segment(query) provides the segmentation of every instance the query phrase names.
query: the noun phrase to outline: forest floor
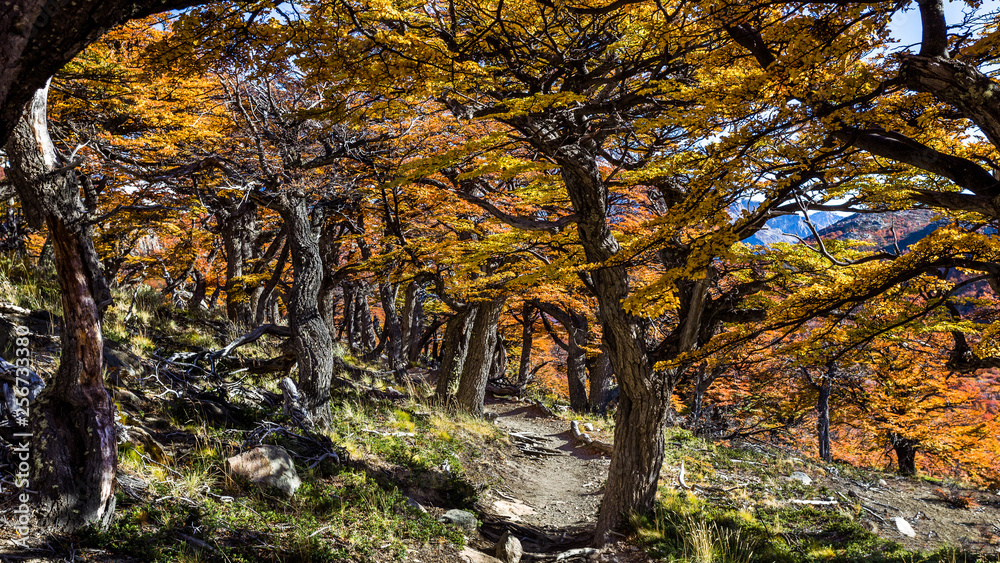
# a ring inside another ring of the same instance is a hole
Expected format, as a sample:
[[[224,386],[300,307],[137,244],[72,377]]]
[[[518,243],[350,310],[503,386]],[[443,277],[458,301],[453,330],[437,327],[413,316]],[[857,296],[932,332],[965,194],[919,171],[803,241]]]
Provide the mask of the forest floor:
[[[165,358],[176,350],[201,352],[219,348],[232,337],[217,319],[176,310],[152,293],[141,298],[136,319],[128,323],[128,298],[108,314],[108,348],[122,364],[107,376],[129,438],[119,445],[119,481],[132,484],[120,493],[112,528],[69,537],[35,536],[28,552],[16,547],[17,534],[7,523],[18,506],[12,439],[0,430],[0,561],[203,562],[366,562],[459,563],[479,553],[493,554],[495,542],[506,529],[521,539],[532,561],[553,560],[557,554],[587,546],[601,500],[610,459],[573,443],[570,420],[591,424],[590,436],[611,443],[614,420],[579,416],[556,405],[488,398],[488,420],[473,419],[432,404],[432,378],[426,369],[414,369],[400,393],[372,367],[352,387],[335,390],[330,445],[345,458],[342,464],[314,462],[323,451],[302,436],[281,409],[274,375],[239,379],[221,365],[222,378],[205,376],[215,366],[184,367]],[[898,563],[1000,561],[1000,495],[923,477],[906,478],[844,464],[823,464],[803,452],[760,443],[709,440],[677,426],[666,430],[666,452],[655,509],[651,515],[630,519],[616,543],[576,560],[634,563],[656,561],[808,563],[826,561]],[[225,459],[264,440],[285,447],[293,456],[304,485],[292,500],[231,477]],[[0,319],[7,326],[31,326],[34,367],[45,378],[55,370],[58,338],[52,315]],[[475,511],[480,527],[467,537],[436,519],[452,508]],[[240,350],[259,359],[280,353],[280,342],[264,341]],[[902,535],[893,518],[902,518],[913,528],[913,537]],[[230,391],[228,400],[217,393],[220,382]],[[682,462],[686,469],[684,489],[678,475]],[[424,506],[427,513],[409,508],[414,501]],[[522,448],[525,436],[535,447]]]

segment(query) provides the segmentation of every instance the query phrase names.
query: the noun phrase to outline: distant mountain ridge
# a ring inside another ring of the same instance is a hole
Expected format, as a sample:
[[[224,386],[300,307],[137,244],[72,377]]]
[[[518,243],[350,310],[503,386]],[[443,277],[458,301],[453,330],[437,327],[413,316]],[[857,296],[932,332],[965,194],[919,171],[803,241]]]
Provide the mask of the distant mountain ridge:
[[[872,250],[883,249],[893,249],[896,244],[901,248],[906,248],[925,237],[945,223],[943,219],[935,219],[936,213],[931,210],[905,210],[881,213],[858,213],[845,216],[830,212],[815,212],[810,214],[811,221],[823,239],[868,241]],[[807,242],[816,240],[801,214],[773,218],[767,222],[764,229],[742,241],[746,244],[767,246],[782,242],[794,244],[800,242],[799,237]],[[739,216],[742,208],[729,210],[732,216]]]
[[[938,228],[947,223],[945,219],[935,219],[936,213],[932,210],[918,209],[879,213],[851,215],[819,231],[823,239],[854,240],[870,243],[871,250],[881,249],[890,250],[897,245],[902,249],[910,246],[925,237]]]

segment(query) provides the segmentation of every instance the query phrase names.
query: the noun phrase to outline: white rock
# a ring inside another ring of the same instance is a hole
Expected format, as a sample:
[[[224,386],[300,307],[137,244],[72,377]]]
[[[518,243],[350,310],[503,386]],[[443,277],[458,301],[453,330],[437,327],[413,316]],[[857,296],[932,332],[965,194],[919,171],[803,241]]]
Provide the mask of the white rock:
[[[583,424],[584,429],[589,432],[593,432],[594,430],[594,426],[592,423],[588,422]]]
[[[912,538],[916,537],[916,533],[908,522],[904,518],[900,517],[891,518],[896,525],[899,532],[904,535]]]
[[[273,486],[281,490],[288,496],[292,496],[301,484],[292,460],[288,453],[282,447],[270,445],[263,445],[238,455],[228,458],[226,463],[229,471],[233,474],[242,476],[253,482]]]
[[[812,484],[812,479],[806,473],[799,471],[795,471],[787,478],[790,480],[795,480],[800,482],[804,485],[808,486]]]

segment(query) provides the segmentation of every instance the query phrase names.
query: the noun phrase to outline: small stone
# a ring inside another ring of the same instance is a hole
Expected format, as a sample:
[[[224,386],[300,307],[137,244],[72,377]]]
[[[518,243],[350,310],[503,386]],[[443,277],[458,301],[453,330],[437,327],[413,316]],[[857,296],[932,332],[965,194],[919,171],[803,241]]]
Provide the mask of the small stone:
[[[799,471],[794,471],[788,478],[789,480],[793,480],[801,482],[804,485],[808,486],[812,484],[812,480],[809,475],[803,472]]]
[[[878,482],[877,482],[880,487],[887,487],[888,485],[887,481],[883,479],[879,479]]]
[[[523,554],[523,548],[518,538],[510,534],[508,529],[500,539],[496,545],[496,558],[505,563],[519,563]]]
[[[453,525],[457,527],[470,535],[475,533],[478,527],[478,521],[475,515],[466,511],[453,509],[446,512],[443,516],[439,518],[440,522]]]
[[[903,535],[912,538],[916,537],[916,533],[908,522],[904,518],[900,517],[891,518],[896,525],[898,531]]]
[[[287,451],[278,446],[270,445],[264,445],[227,459],[226,465],[229,472],[246,478],[251,482],[276,487],[290,497],[294,494],[301,484],[292,460]]]
[[[589,432],[593,432],[595,428],[593,424],[589,422],[583,424],[583,426],[585,430]]]

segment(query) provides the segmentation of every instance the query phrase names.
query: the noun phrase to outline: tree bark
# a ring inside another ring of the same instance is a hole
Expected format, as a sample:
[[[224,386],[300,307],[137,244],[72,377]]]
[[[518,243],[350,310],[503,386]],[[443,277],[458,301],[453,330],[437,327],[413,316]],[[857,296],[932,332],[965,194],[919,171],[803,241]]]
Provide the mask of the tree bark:
[[[917,441],[902,436],[896,433],[890,433],[890,443],[896,454],[899,474],[908,476],[916,474],[915,456],[919,445]]]
[[[457,402],[459,409],[473,416],[482,417],[486,386],[494,362],[498,337],[498,323],[505,299],[501,297],[480,304],[473,324],[467,354],[459,382],[457,394]]]
[[[403,354],[404,346],[402,326],[396,305],[396,301],[399,285],[383,281],[379,286],[380,298],[385,318],[384,322],[383,335],[388,364],[390,369],[398,373],[406,370],[406,362]]]
[[[319,310],[318,295],[323,276],[323,270],[317,237],[313,231],[304,195],[285,192],[280,197],[278,207],[288,233],[288,243],[292,260],[294,279],[288,305],[289,323],[292,333],[292,347],[297,358],[298,376],[298,385],[303,397],[303,405],[313,423],[322,428],[328,428],[332,420],[329,402],[334,363],[332,338]]]
[[[471,304],[466,307],[457,311],[446,324],[443,340],[442,356],[438,379],[436,386],[436,396],[439,401],[446,402],[455,395],[460,377],[463,372],[468,352],[472,328],[479,309],[477,305]]]
[[[589,389],[589,412],[604,414],[606,411],[608,400],[607,394],[612,374],[612,370],[609,356],[606,351],[602,348],[601,352],[593,359],[588,367]]]
[[[824,377],[820,386],[817,404],[818,419],[817,423],[819,456],[824,461],[829,463],[832,459],[830,432],[830,400],[832,384],[829,378]]]
[[[523,394],[527,385],[530,372],[530,361],[533,344],[533,331],[536,315],[534,306],[530,302],[526,301],[522,307],[522,322],[521,351],[519,360],[517,380],[516,384],[521,394]]]
[[[258,301],[263,289],[261,284],[246,280],[244,276],[250,274],[248,263],[255,255],[255,242],[259,233],[256,204],[250,200],[234,202],[226,211],[221,230],[227,263],[226,280],[226,302],[227,314],[230,321],[245,329],[254,323]]]
[[[421,352],[421,342],[424,330],[424,314],[421,295],[422,291],[422,283],[416,279],[407,286],[404,303],[403,320],[403,337],[406,359],[411,362],[417,361]]]
[[[37,490],[42,525],[65,531],[72,531],[93,523],[105,526],[113,514],[115,503],[116,446],[113,405],[103,383],[103,342],[100,319],[103,310],[110,302],[110,294],[99,266],[85,209],[80,199],[80,179],[72,166],[60,169],[47,127],[46,112],[47,88],[37,91],[6,146],[11,176],[29,221],[36,229],[44,221],[52,236],[55,264],[61,291],[63,312],[60,364],[53,380],[38,397],[31,410],[32,442],[32,489]]]

